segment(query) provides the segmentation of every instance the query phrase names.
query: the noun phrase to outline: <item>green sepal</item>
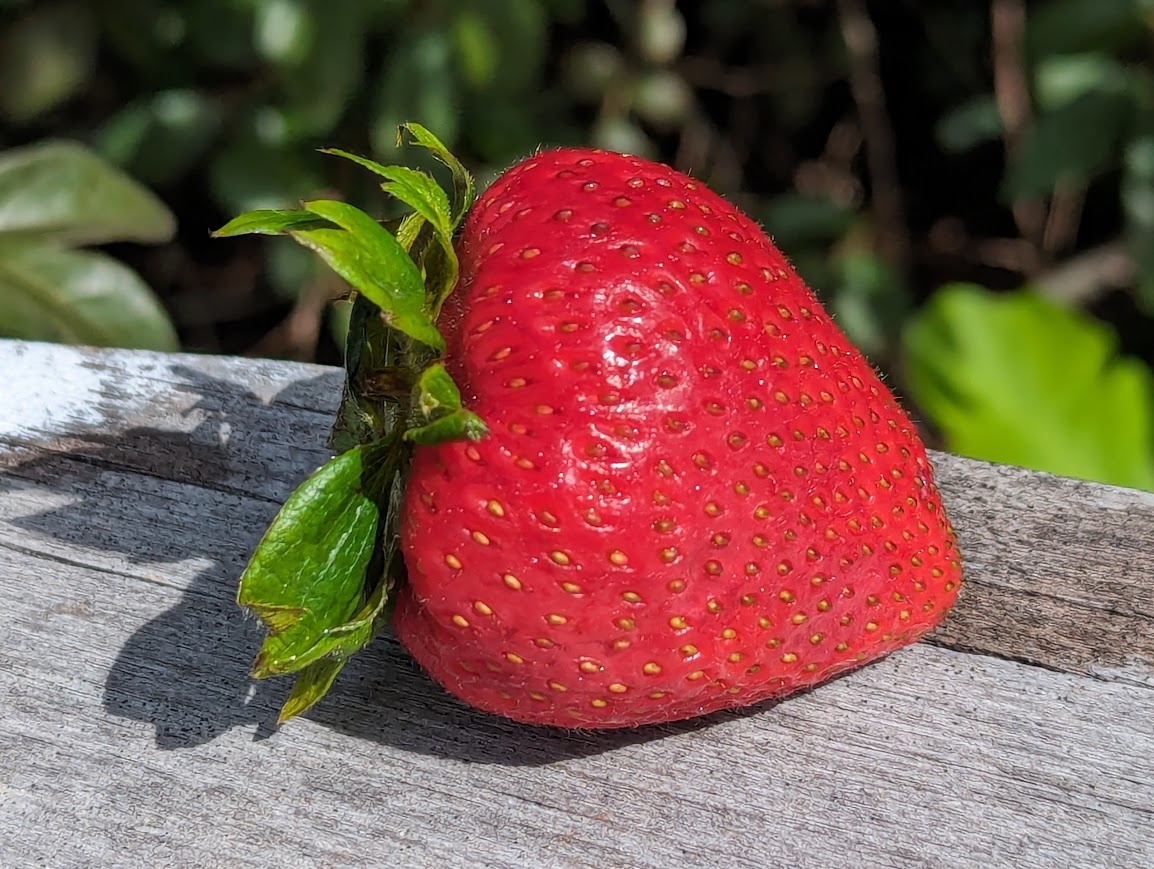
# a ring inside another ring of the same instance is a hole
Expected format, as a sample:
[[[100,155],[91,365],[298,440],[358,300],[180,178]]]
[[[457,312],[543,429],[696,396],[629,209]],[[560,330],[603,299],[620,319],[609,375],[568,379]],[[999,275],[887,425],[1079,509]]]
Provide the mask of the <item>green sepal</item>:
[[[476,190],[474,178],[463,165],[434,134],[418,123],[411,122],[400,125],[396,139],[398,147],[404,143],[404,133],[408,131],[415,143],[429,150],[436,158],[450,169],[454,184],[454,202],[452,228],[456,229],[464,219],[476,199]]]
[[[322,153],[340,156],[351,161],[388,180],[382,187],[388,193],[411,207],[439,231],[450,237],[452,230],[449,200],[444,191],[431,176],[423,172],[402,166],[384,166],[376,162],[340,149],[322,149]]]
[[[384,166],[376,162],[339,149],[325,149],[324,152],[345,158],[389,180],[382,184],[383,191],[414,209],[411,215],[407,215],[397,233],[397,241],[415,259],[423,263],[426,294],[433,317],[437,316],[444,301],[454,288],[459,277],[459,262],[453,243],[454,222],[450,210],[450,203],[444,191],[429,174],[403,166]],[[425,225],[430,226],[439,249],[420,252],[416,246],[419,235]]]
[[[404,435],[405,440],[416,445],[429,446],[461,440],[479,441],[489,433],[488,427],[478,415],[468,410],[462,409],[441,417],[425,425],[407,429]]]
[[[403,450],[395,439],[354,448],[330,460],[307,479],[284,504],[263,537],[241,579],[237,603],[255,612],[269,630],[252,669],[257,678],[296,671],[329,654],[352,654],[344,626],[363,618],[363,608],[380,582],[380,535],[385,525],[392,489],[403,458]]]
[[[385,437],[404,413],[398,404],[382,401],[368,394],[364,387],[365,378],[375,369],[400,365],[403,354],[401,346],[402,335],[391,329],[382,321],[380,309],[367,298],[358,294],[353,298],[346,341],[345,356],[346,375],[341,402],[328,439],[328,447],[338,452]]]
[[[438,416],[461,409],[462,405],[460,390],[449,374],[443,363],[438,362],[431,365],[421,372],[414,389],[414,404],[426,419],[432,419]]]
[[[423,216],[416,212],[411,212],[402,219],[396,233],[396,238],[403,248],[412,255],[417,239],[427,224]]]
[[[337,676],[347,663],[348,658],[325,658],[317,661],[301,670],[296,676],[290,693],[279,713],[277,723],[281,724],[309,710],[326,695],[332,686]]]
[[[432,445],[457,440],[481,440],[488,432],[488,428],[480,417],[462,406],[460,391],[443,364],[438,362],[431,365],[422,372],[413,391],[414,416],[417,412],[428,422],[408,428],[404,436],[405,440],[420,445]]]
[[[426,309],[426,288],[420,270],[394,236],[364,212],[346,203],[329,200],[305,202],[306,210],[329,220],[342,229],[317,229],[291,232],[293,238],[314,250],[346,281],[380,307],[389,325],[440,352],[445,350],[444,340]]]
[[[288,499],[263,538],[242,577],[237,602],[258,614],[268,631],[252,670],[258,679],[293,672],[297,679],[280,715],[281,722],[308,710],[329,690],[348,658],[379,635],[392,615],[392,591],[405,581],[398,536],[411,445],[482,439],[489,431],[480,417],[462,406],[460,393],[440,360],[446,345],[435,324],[443,303],[458,281],[459,265],[452,237],[477,196],[472,177],[435,136],[417,123],[400,128],[452,170],[454,187],[453,204],[430,175],[404,167],[386,167],[342,151],[333,151],[387,179],[381,188],[414,210],[398,220],[384,225],[350,204],[331,200],[307,201],[300,210],[262,210],[240,215],[215,232],[216,238],[244,234],[287,235],[315,252],[354,289],[346,339],[344,392],[328,443],[340,454],[310,476]]]
[[[295,230],[314,229],[333,225],[329,221],[309,211],[299,210],[282,210],[266,209],[247,212],[232,219],[223,226],[211,233],[213,238],[232,237],[247,234],[279,235]]]

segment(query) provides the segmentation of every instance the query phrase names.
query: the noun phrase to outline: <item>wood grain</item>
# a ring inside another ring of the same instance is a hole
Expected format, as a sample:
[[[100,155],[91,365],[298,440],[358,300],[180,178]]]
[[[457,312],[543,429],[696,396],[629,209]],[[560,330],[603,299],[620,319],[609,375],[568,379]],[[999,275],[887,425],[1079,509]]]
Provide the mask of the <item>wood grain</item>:
[[[332,696],[308,717],[273,733],[271,722],[288,686],[246,678],[261,632],[234,604],[235,580],[276,506],[327,454],[322,445],[341,380],[333,369],[287,363],[75,349],[0,341],[0,813],[0,865],[407,866],[1154,866],[1154,603],[1144,555],[1154,548],[1154,497],[941,455],[934,462],[966,558],[967,582],[959,606],[932,639],[804,695],[743,714],[636,732],[591,735],[520,727],[467,710],[432,684],[387,637],[343,674]]]

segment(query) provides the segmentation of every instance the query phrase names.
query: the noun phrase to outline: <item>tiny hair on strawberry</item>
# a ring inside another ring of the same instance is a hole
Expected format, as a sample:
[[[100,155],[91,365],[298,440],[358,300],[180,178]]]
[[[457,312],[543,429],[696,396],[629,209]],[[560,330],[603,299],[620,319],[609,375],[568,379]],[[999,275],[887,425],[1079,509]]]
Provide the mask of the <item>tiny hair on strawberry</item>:
[[[346,385],[330,441],[335,457],[304,481],[272,522],[241,579],[238,601],[261,617],[268,633],[253,668],[257,677],[296,674],[281,720],[302,713],[323,697],[350,656],[388,628],[433,680],[470,707],[525,723],[576,729],[624,728],[686,719],[791,695],[913,643],[939,624],[954,604],[961,583],[961,558],[917,428],[760,226],[699,181],[660,163],[609,151],[570,147],[539,151],[506,170],[479,197],[471,175],[428,129],[406,123],[398,137],[431,152],[453,180],[445,188],[427,172],[330,151],[378,175],[384,192],[409,210],[387,224],[346,203],[326,199],[238,216],[215,235],[284,234],[319,254],[349,285],[352,308],[346,352]]]

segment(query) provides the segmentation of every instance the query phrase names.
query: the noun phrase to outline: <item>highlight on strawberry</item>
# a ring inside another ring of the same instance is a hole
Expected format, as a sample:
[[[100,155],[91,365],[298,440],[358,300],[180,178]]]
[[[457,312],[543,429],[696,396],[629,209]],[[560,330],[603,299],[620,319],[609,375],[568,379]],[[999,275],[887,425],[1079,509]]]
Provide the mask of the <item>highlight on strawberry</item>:
[[[347,382],[330,443],[337,454],[287,499],[241,578],[238,598],[268,629],[254,668],[255,677],[296,674],[281,720],[303,713],[324,695],[348,658],[388,627],[428,674],[467,705],[521,722],[575,728],[618,728],[684,719],[792,694],[915,642],[941,621],[955,601],[961,579],[960,555],[916,427],[760,227],[701,183],[664,165],[616,153],[575,147],[540,152],[507,170],[477,199],[473,178],[428,130],[409,123],[400,132],[444,162],[453,179],[449,193],[428,173],[332,151],[381,176],[383,191],[411,209],[392,231],[351,204],[325,200],[241,215],[214,234],[284,234],[317,253],[350,285],[354,299],[346,353]]]

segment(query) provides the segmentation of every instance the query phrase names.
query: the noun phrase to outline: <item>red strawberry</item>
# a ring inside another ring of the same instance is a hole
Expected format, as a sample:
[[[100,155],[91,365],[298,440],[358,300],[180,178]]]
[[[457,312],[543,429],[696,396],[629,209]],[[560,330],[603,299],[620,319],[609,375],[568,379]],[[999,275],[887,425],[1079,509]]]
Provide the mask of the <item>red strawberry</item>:
[[[475,206],[460,236],[461,280],[444,321],[450,366],[468,407],[487,421],[491,434],[482,440],[416,448],[401,537],[410,582],[399,591],[393,624],[401,641],[436,680],[473,707],[526,722],[584,728],[620,727],[685,718],[795,692],[911,643],[936,625],[954,602],[960,580],[959,556],[916,430],[885,387],[758,226],[699,183],[662,165],[606,152],[566,149],[539,154],[504,173]]]

